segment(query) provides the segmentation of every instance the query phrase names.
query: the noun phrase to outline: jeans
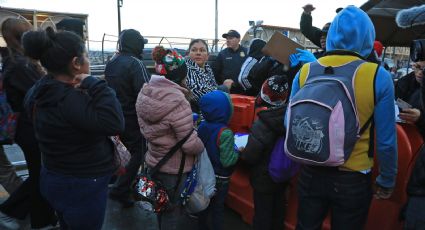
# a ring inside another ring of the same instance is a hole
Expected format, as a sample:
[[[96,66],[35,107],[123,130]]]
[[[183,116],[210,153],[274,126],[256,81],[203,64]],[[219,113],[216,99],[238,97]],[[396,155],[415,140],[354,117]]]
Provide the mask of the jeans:
[[[227,196],[229,188],[229,182],[230,178],[224,178],[216,177],[216,194],[213,196],[207,209],[198,214],[198,229],[210,229],[211,225],[213,230],[224,230],[223,224],[224,218],[224,206],[225,200]],[[209,221],[210,215],[212,220],[211,223]]]
[[[159,180],[165,188],[169,197],[171,205],[170,209],[158,214],[159,229],[164,230],[169,230],[184,229],[181,227],[186,225],[186,223],[182,223],[187,220],[185,211],[181,203],[180,196],[180,192],[182,189],[188,173],[183,173],[180,180],[179,184],[176,189],[176,185],[178,180],[178,175],[172,174],[168,174],[159,172],[154,175],[154,178]]]
[[[284,229],[285,212],[286,206],[285,192],[287,184],[282,184],[282,186],[277,190],[272,193],[264,193],[254,190],[254,206],[253,229],[256,230],[280,230]]]
[[[108,175],[96,178],[79,178],[50,171],[42,167],[40,185],[42,194],[48,201],[56,211],[58,215],[61,229],[82,230],[100,230],[102,227],[104,219],[107,199],[108,185],[111,175]]]
[[[126,116],[126,129],[124,133],[120,136],[121,140],[130,152],[131,156],[130,160],[126,167],[126,174],[119,176],[113,187],[111,191],[114,195],[119,196],[123,198],[130,198],[132,184],[136,178],[137,174],[142,163],[147,149],[146,145],[146,141],[143,136],[140,132],[139,126],[137,121],[137,117],[134,118],[134,121],[130,122],[132,120]]]
[[[353,229],[354,230],[363,229],[365,225],[372,196],[371,179],[370,173],[364,174],[357,172],[340,171],[335,167],[326,167],[304,166],[301,171],[298,181],[298,191],[299,203],[297,216],[298,220],[296,229],[301,230],[307,229],[311,230],[315,229],[320,230],[324,219],[327,215],[329,210],[331,211],[331,229],[336,230],[342,229],[347,230]]]
[[[406,230],[425,230],[425,197],[413,196],[408,198],[410,199],[409,200],[407,206],[406,212],[406,216],[404,228]]]
[[[21,178],[17,176],[14,166],[11,163],[5,154],[3,146],[0,146],[0,184],[4,187],[6,191],[10,194],[18,188],[22,183],[23,182]]]

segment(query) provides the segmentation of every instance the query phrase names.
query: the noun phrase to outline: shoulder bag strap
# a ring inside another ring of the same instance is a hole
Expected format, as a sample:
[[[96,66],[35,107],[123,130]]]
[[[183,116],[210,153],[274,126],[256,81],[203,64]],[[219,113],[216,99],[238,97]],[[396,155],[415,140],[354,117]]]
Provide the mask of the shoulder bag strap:
[[[191,135],[193,132],[193,128],[189,133],[189,134],[179,141],[176,145],[172,147],[168,153],[157,163],[157,165],[150,170],[150,175],[152,176],[168,161],[177,150],[181,148],[181,147],[187,140]],[[182,159],[183,161],[183,157],[182,155]],[[184,152],[183,155],[185,155]]]

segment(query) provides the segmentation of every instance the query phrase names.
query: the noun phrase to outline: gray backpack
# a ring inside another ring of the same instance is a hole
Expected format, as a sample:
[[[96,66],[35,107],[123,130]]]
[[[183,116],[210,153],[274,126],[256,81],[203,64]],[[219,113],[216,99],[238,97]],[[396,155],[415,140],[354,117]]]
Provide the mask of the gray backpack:
[[[362,60],[356,60],[345,65],[337,67],[325,67],[316,62],[310,64],[310,71],[304,85],[294,96],[288,106],[287,119],[287,130],[285,142],[285,150],[288,157],[293,160],[304,164],[324,166],[339,166],[345,163],[348,159],[355,145],[361,134],[365,131],[372,119],[372,117],[360,128],[355,99],[353,83],[357,71],[360,65],[365,62]]]

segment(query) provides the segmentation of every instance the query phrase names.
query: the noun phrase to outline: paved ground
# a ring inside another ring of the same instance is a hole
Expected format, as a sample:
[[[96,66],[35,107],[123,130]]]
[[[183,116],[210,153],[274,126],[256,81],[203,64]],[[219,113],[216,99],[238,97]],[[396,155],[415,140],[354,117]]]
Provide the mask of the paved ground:
[[[142,230],[157,230],[158,226],[155,214],[144,211],[136,204],[134,207],[125,209],[121,208],[120,204],[112,200],[108,200],[105,220],[103,230]],[[239,215],[229,208],[226,208],[225,213],[225,218],[224,222],[225,230],[253,230],[250,226],[242,221]],[[5,151],[9,158],[13,162],[24,162],[24,158],[19,147],[15,145],[11,146],[5,146]],[[7,199],[8,193],[0,186],[0,203]],[[30,229],[28,217],[26,220],[20,222],[21,226],[21,230],[28,230]],[[23,166],[18,166],[18,174],[25,178],[27,173]],[[189,228],[184,230],[190,230],[190,227]],[[193,223],[191,227],[194,227]]]

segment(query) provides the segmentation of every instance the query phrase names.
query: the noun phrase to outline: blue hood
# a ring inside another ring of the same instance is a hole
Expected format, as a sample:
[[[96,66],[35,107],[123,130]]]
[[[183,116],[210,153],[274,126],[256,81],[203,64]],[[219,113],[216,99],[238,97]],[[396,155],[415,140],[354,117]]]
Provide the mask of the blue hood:
[[[207,122],[216,123],[228,124],[232,115],[233,111],[233,106],[230,98],[227,93],[217,90],[213,90],[215,91],[210,92],[201,97],[199,105],[200,105],[200,109],[204,118]]]
[[[345,50],[355,52],[359,54],[365,58],[370,54],[373,48],[373,43],[375,39],[375,31],[374,26],[370,18],[365,12],[358,8],[354,6],[348,6],[337,14],[337,15],[332,22],[328,32],[326,44],[326,51],[341,50]]]

